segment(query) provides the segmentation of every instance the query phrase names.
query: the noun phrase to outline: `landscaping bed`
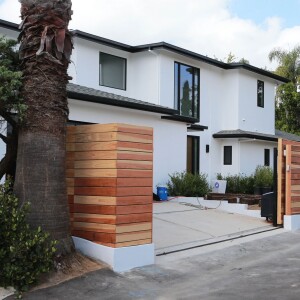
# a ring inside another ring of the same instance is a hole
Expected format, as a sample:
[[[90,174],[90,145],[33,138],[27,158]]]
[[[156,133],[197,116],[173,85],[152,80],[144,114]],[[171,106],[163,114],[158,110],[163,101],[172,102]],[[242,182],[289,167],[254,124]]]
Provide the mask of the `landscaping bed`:
[[[238,203],[251,205],[255,205],[259,204],[262,196],[261,195],[241,194],[227,193],[223,194],[219,193],[209,193],[207,196],[207,200],[221,200],[228,201],[228,203]]]

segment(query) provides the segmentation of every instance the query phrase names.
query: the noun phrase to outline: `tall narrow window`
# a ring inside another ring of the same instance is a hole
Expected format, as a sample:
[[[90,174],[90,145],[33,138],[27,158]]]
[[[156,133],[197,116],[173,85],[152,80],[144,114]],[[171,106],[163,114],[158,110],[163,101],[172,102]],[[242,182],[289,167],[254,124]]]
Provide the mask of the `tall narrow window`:
[[[232,146],[224,146],[224,165],[232,165]]]
[[[174,75],[175,81],[175,107],[180,111],[180,115],[199,119],[199,106],[200,90],[199,92],[200,86],[200,70],[197,68],[176,62],[175,63],[175,77]]]
[[[187,172],[189,172],[194,174],[198,174],[199,172],[199,167],[200,147],[200,141],[199,137],[193,136],[188,136],[187,139]]]
[[[119,89],[125,90],[126,88],[126,59],[101,52],[100,55],[100,85],[103,86]]]
[[[257,105],[258,107],[262,107],[263,109],[264,105],[264,82],[259,80],[257,82]]]
[[[264,165],[266,166],[270,166],[270,149],[264,149]]]

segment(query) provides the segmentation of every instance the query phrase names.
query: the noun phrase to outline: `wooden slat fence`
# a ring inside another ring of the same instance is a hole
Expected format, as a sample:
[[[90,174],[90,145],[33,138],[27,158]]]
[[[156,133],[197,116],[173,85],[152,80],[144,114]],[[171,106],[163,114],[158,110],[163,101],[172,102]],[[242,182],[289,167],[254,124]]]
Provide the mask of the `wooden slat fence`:
[[[67,172],[68,195],[70,207],[72,235],[87,239],[96,243],[112,247],[120,247],[152,243],[152,195],[153,173],[153,128],[135,126],[123,124],[99,124],[95,125],[68,126],[67,143]]]
[[[291,215],[300,214],[300,143],[292,141],[279,139],[278,144],[278,184],[277,211],[278,209],[277,218],[277,224],[283,224],[283,215]]]

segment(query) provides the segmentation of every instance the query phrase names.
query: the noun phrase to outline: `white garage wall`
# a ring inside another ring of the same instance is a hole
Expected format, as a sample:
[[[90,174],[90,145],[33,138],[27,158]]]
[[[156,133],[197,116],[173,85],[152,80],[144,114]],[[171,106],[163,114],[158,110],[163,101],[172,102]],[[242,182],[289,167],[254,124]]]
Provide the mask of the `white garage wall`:
[[[79,121],[104,124],[107,123],[125,123],[134,125],[147,126],[154,128],[154,183],[154,191],[156,191],[156,185],[165,184],[169,178],[168,174],[171,174],[178,171],[180,172],[186,170],[186,124],[178,122],[169,121],[160,119],[160,115],[156,114],[104,105],[69,99],[69,106],[70,112],[69,119]]]

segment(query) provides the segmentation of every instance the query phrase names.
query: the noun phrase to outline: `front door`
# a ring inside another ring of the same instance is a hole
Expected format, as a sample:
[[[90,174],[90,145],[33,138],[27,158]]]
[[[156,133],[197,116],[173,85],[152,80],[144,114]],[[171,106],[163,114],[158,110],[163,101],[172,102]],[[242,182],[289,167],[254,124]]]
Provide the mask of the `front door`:
[[[199,172],[199,166],[200,146],[200,138],[197,136],[187,136],[187,166],[186,168],[187,172],[195,174],[198,174]]]

